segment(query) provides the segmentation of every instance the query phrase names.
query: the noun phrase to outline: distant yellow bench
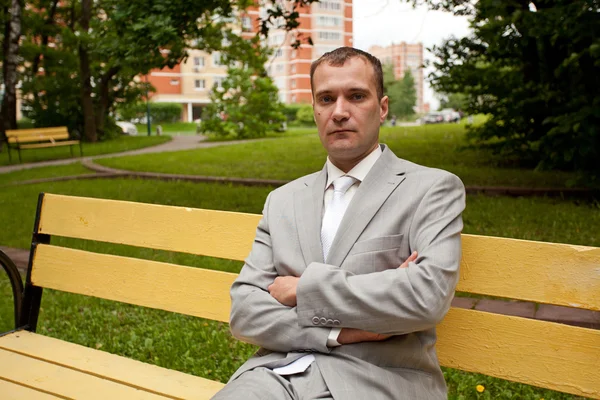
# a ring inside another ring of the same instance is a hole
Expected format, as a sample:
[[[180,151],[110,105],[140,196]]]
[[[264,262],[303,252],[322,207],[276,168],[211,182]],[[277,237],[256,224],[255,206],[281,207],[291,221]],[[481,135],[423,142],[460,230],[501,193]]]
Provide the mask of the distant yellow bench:
[[[6,130],[6,135],[8,147],[9,161],[13,161],[10,152],[11,147],[18,149],[19,159],[21,163],[21,149],[32,149],[53,147],[62,146],[70,146],[71,156],[74,156],[72,146],[78,144],[80,148],[80,154],[82,157],[82,146],[80,140],[69,140],[70,136],[66,126],[61,127],[39,128],[28,129]]]
[[[41,335],[35,333],[43,287],[227,322],[230,308],[229,288],[236,274],[66,248],[48,244],[52,235],[239,260],[244,260],[251,247],[260,215],[45,194],[39,200],[19,329],[0,336],[0,392],[3,398],[89,398],[92,392],[96,398],[130,399],[135,398],[208,398],[222,387],[220,383],[147,364]],[[439,328],[438,354],[442,365],[583,396],[600,399],[600,331],[548,322],[453,307]],[[458,291],[503,297],[600,311],[600,248],[467,235],[463,235],[463,259]]]

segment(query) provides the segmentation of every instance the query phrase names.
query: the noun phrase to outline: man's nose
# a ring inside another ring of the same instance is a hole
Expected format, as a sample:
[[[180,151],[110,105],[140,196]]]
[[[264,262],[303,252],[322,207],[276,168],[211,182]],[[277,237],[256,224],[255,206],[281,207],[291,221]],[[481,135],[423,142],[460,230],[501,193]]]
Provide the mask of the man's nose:
[[[336,122],[341,122],[348,119],[350,116],[348,108],[348,104],[345,99],[341,96],[339,96],[335,104],[335,108],[332,117]]]

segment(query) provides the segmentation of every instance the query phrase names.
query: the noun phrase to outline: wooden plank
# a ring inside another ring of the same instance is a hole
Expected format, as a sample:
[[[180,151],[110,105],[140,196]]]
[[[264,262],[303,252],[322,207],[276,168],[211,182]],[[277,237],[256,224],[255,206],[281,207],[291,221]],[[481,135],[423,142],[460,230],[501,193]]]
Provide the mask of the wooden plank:
[[[33,259],[32,281],[34,285],[164,310],[225,322],[229,321],[230,304],[229,289],[237,274],[208,270],[158,262],[89,252],[47,245],[38,245]]]
[[[439,327],[437,349],[441,365],[467,371],[476,372],[509,380],[547,388],[577,395],[600,399],[600,369],[598,365],[600,358],[600,331],[548,322],[500,315],[465,309],[452,308]]]
[[[29,357],[13,352],[0,349],[0,376],[2,380],[17,382],[25,386],[60,397],[67,398],[96,399],[100,400],[111,399],[167,399],[167,397],[134,388],[51,363]]]
[[[55,400],[61,398],[20,385],[21,384],[6,381],[0,378],[0,391],[3,400],[21,400],[25,399],[30,400]]]
[[[68,133],[68,130],[66,126],[60,127],[38,128],[22,129],[10,130],[6,130],[6,137],[13,137],[28,136],[49,134],[62,133]]]
[[[9,143],[16,144],[36,142],[43,141],[47,141],[51,142],[55,140],[62,140],[69,139],[69,134],[66,132],[63,133],[49,134],[30,135],[26,136],[12,137],[8,139]]]
[[[147,391],[174,398],[194,399],[208,399],[224,386],[222,383],[148,364],[138,361],[97,350],[28,332],[22,331],[0,338],[0,348],[49,362],[134,387],[143,388]]]
[[[463,235],[463,256],[461,266],[461,275],[457,290],[472,293],[504,297],[600,311],[600,248],[492,237]]]
[[[47,234],[86,239],[202,255],[238,260],[243,260],[247,257],[252,245],[260,215],[211,210],[207,210],[119,201],[45,194],[39,232]]]
[[[80,142],[77,140],[73,140],[69,141],[63,141],[55,142],[43,143],[35,144],[23,145],[19,146],[23,149],[26,149],[43,148],[61,146],[78,144]]]

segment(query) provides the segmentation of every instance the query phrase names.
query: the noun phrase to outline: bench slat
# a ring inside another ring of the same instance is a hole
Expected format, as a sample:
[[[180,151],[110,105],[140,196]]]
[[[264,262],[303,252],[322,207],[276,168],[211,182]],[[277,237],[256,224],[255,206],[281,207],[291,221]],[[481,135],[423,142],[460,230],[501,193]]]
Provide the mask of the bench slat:
[[[517,299],[600,311],[600,248],[492,237],[469,235],[463,234],[463,254],[461,266],[461,276],[457,287],[458,291]]]
[[[224,386],[224,384],[199,377],[145,363],[98,350],[29,332],[23,331],[5,336],[0,338],[0,348],[53,363],[92,375],[109,379],[117,382],[121,382],[133,387],[141,387],[149,391],[174,398],[191,399],[189,398],[208,399]]]
[[[11,144],[16,144],[36,142],[44,141],[59,140],[69,139],[69,135],[66,131],[65,133],[55,134],[50,135],[46,134],[31,135],[15,137],[9,137],[7,141]]]
[[[38,135],[48,135],[68,133],[68,130],[66,126],[60,127],[38,128],[22,129],[10,130],[6,130],[6,136],[10,138],[11,137],[29,136]]]
[[[68,141],[52,142],[35,144],[23,145],[19,146],[23,149],[43,148],[61,146],[78,144],[80,142],[77,140],[70,140],[72,141]]]
[[[21,400],[25,399],[30,400],[54,400],[59,399],[58,397],[42,392],[33,389],[11,382],[5,381],[0,378],[0,393],[2,393],[2,400]]]
[[[33,259],[32,282],[38,286],[159,309],[225,322],[229,321],[230,304],[229,289],[237,275],[230,273],[183,266],[153,261],[95,253],[47,245],[38,245]]]
[[[45,194],[39,233],[168,250],[238,260],[244,260],[251,248],[260,215],[147,204]],[[600,311],[600,248],[470,235],[463,235],[463,257],[458,291],[461,291]]]
[[[19,382],[23,385],[63,398],[79,398],[103,400],[108,399],[167,399],[167,397],[140,390],[61,366],[12,352],[0,349],[0,377],[8,381]]]
[[[252,245],[260,215],[148,204],[45,194],[39,233],[86,239],[195,254],[237,260],[243,260],[247,257]]]
[[[452,308],[438,329],[438,340],[437,347],[440,363],[445,366],[492,376],[583,396],[600,399],[600,370],[598,366],[600,359],[600,330],[589,329],[536,320],[501,315],[472,310]]]

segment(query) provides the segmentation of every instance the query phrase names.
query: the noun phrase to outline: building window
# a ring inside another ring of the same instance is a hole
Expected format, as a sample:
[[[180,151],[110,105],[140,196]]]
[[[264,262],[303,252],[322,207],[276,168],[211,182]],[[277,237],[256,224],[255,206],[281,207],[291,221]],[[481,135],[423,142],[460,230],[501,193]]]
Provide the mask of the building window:
[[[200,90],[206,89],[205,88],[205,80],[203,79],[197,79],[193,82],[195,82],[195,89]]]
[[[252,21],[250,17],[249,16],[245,16],[241,18],[242,27],[242,31],[251,31],[252,29]]]
[[[205,67],[205,58],[203,57],[194,57],[193,63],[194,67],[194,71],[196,71],[196,72]]]
[[[170,82],[171,85],[176,86],[180,84],[178,83],[180,83],[178,79],[171,79]]]
[[[319,39],[324,40],[341,40],[341,33],[339,32],[326,32],[320,31],[319,34]]]
[[[297,50],[293,49],[295,50],[292,50],[291,54],[291,58],[293,58],[297,57]]]
[[[339,10],[341,9],[341,5],[339,2],[335,1],[322,1],[320,2],[319,3],[319,9],[326,10]]]
[[[213,87],[221,88],[223,87],[222,83],[224,78],[220,77],[215,77],[214,80]]]
[[[275,53],[274,56],[275,58],[282,57],[283,55],[283,51],[282,49],[278,49]]]
[[[296,96],[297,95],[293,94],[291,96],[291,103],[295,103],[296,101]]]
[[[290,73],[296,73],[296,66],[294,63],[291,67],[290,71],[292,72]]]
[[[216,52],[212,54],[213,61],[213,65],[218,67],[219,66],[223,66],[221,58],[221,54],[218,52]]]
[[[296,79],[292,79],[291,82],[291,86],[292,88],[296,88]]]
[[[341,17],[327,16],[318,16],[317,19],[317,24],[321,26],[333,26],[337,27],[342,25],[342,21]]]
[[[283,72],[284,68],[284,65],[282,64],[277,64],[276,67],[276,72]]]

